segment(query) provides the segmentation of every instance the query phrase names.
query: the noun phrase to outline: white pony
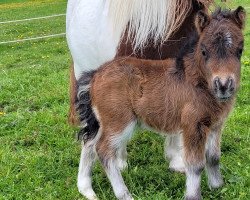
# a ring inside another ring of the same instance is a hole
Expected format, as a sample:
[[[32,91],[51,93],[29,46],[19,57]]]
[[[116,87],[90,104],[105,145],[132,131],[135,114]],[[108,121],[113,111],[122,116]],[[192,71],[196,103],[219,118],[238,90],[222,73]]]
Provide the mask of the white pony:
[[[73,59],[74,74],[77,81],[83,71],[89,71],[97,68],[106,62],[112,60],[116,56],[118,47],[122,37],[126,31],[128,39],[132,40],[133,50],[143,49],[150,37],[155,44],[163,42],[167,40],[175,30],[179,28],[192,8],[192,4],[193,0],[68,0],[66,20],[66,33],[68,45]],[[176,171],[184,172],[185,170],[182,158],[182,143],[180,135],[177,134],[166,139],[165,146],[165,156],[170,159],[170,168]],[[89,174],[86,174],[85,163],[85,159],[81,155],[78,177],[78,189],[84,196],[92,200],[97,198],[92,188]],[[195,0],[207,6],[213,0]]]

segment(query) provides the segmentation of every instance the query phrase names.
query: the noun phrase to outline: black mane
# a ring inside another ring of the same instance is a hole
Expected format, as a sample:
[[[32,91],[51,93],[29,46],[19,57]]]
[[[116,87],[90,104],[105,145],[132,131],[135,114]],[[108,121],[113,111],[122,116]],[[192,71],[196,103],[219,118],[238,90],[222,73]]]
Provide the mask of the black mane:
[[[232,16],[232,11],[229,9],[223,9],[222,11],[221,7],[218,7],[212,14],[212,19],[217,19],[215,20],[221,21],[223,19],[227,18],[231,18]]]
[[[199,38],[199,36],[196,30],[194,30],[187,38],[185,42],[177,55],[176,60],[176,71],[173,73],[181,80],[185,79],[184,78],[185,72],[184,61],[184,57],[189,54],[194,52],[195,51],[195,47],[198,42]]]

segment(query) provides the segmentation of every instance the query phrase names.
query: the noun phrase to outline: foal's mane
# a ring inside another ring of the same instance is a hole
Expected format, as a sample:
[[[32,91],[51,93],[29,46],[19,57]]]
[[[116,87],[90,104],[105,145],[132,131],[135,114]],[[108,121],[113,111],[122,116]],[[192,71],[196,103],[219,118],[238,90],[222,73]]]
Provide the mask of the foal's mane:
[[[187,54],[192,53],[194,52],[196,44],[198,43],[199,37],[199,36],[196,30],[193,31],[193,32],[189,34],[188,38],[185,42],[184,44],[179,51],[176,58],[177,58],[177,60],[183,59]]]
[[[223,19],[228,18],[226,19],[231,19],[232,17],[233,11],[229,9],[221,9],[221,7],[218,7],[211,15],[212,19],[217,19],[215,20],[221,21]]]
[[[244,8],[240,6],[235,10],[227,9],[222,9],[219,7],[211,14],[211,18],[215,20],[220,21],[224,19],[227,19],[232,21],[236,24],[237,24],[240,29],[244,28],[244,27],[245,20],[244,19],[246,14]]]

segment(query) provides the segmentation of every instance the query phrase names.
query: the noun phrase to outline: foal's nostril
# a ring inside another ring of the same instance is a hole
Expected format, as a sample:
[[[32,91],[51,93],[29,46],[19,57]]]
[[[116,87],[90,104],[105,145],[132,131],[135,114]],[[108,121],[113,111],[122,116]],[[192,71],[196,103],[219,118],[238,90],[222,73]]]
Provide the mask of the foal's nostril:
[[[231,78],[229,78],[227,82],[228,86],[228,88],[231,88],[233,85],[233,79]]]
[[[230,93],[234,91],[234,82],[233,78],[230,77],[225,80],[220,79],[222,78],[216,77],[214,80],[214,89],[216,92],[220,92],[222,96],[223,95],[226,95],[227,92],[231,92]]]
[[[233,92],[235,88],[233,87],[232,87],[228,89],[230,90],[228,91]]]
[[[235,88],[234,80],[231,78],[229,78],[228,81],[228,88],[230,92],[233,92]]]
[[[214,84],[215,90],[218,90],[219,89],[221,84],[219,78],[217,76],[214,80]]]

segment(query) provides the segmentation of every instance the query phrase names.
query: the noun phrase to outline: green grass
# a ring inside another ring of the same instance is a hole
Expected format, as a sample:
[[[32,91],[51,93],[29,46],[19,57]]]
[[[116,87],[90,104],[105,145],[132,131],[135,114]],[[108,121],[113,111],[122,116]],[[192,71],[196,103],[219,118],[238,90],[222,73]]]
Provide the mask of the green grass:
[[[6,45],[0,45],[0,177],[0,200],[7,199],[83,199],[77,190],[76,181],[81,145],[73,138],[77,130],[68,126],[66,122],[69,102],[68,97],[68,82],[70,57],[65,38],[55,38],[43,40]],[[202,191],[204,199],[235,199],[246,200],[250,199],[250,116],[250,21],[248,20],[245,31],[245,50],[242,60],[242,83],[235,108],[227,122],[223,132],[222,151],[222,172],[226,184],[220,189],[211,192],[207,185],[205,175],[202,181]],[[139,132],[135,136],[129,145],[128,169],[122,174],[135,199],[151,200],[172,199],[182,199],[185,186],[185,177],[180,174],[168,172],[168,164],[163,157],[163,141],[161,137],[149,132]],[[65,13],[66,7],[66,0],[5,0],[0,2],[0,21],[28,18],[54,14]],[[52,20],[40,20],[14,24],[0,24],[0,42],[4,41],[64,32],[65,28],[65,17],[61,16]],[[110,185],[101,167],[97,163],[93,175],[93,183],[95,191],[100,198],[106,200],[115,199]],[[230,1],[229,6],[243,5],[250,8],[250,0],[240,1]],[[248,19],[250,19],[250,9],[247,9]]]

